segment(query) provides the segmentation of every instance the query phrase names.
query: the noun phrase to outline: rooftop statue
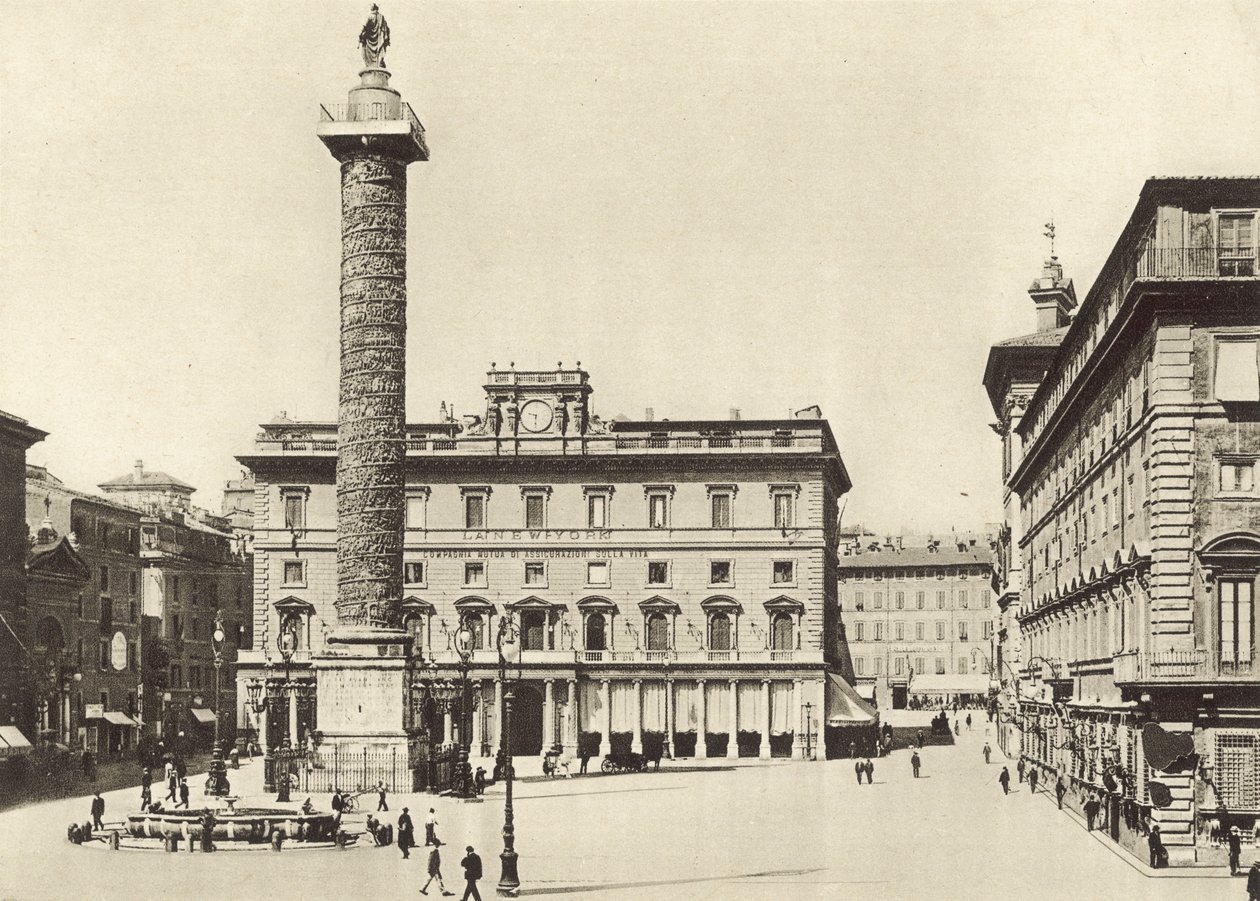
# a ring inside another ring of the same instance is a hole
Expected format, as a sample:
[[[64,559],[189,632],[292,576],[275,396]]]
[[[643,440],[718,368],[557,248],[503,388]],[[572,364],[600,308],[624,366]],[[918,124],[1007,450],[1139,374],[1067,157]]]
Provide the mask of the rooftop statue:
[[[365,66],[369,68],[385,68],[384,53],[390,45],[390,35],[388,23],[375,3],[371,7],[371,12],[360,33],[359,42],[362,52]]]

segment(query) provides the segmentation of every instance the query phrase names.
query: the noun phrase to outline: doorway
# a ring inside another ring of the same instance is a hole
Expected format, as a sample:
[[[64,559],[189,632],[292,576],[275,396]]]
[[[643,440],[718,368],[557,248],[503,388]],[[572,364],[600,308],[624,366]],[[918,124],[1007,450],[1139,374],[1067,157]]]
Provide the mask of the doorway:
[[[515,756],[539,756],[543,749],[543,695],[537,688],[525,683],[518,683],[514,691],[510,728],[511,753]]]

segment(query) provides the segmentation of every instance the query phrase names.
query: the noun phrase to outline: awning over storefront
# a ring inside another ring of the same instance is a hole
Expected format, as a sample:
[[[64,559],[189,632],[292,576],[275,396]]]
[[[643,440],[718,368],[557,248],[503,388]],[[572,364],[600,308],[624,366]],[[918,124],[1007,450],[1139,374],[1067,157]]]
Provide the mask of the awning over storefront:
[[[873,723],[877,717],[876,711],[870,707],[846,681],[835,674],[829,673],[825,689],[826,693],[825,700],[828,726],[836,726]]]
[[[868,702],[875,702],[876,686],[872,681],[865,683],[860,683],[854,686],[855,690],[862,699]]]
[[[138,727],[138,723],[126,714],[118,711],[104,711],[104,719],[111,724],[130,727],[134,728]]]
[[[16,726],[8,725],[0,725],[0,753],[30,749],[32,745]]]
[[[984,673],[973,674],[930,674],[914,675],[909,690],[911,694],[924,693],[947,694],[987,694],[990,686],[990,676]]]
[[[214,723],[216,719],[216,715],[212,710],[205,708],[195,708],[190,708],[190,712],[199,723],[208,724]]]

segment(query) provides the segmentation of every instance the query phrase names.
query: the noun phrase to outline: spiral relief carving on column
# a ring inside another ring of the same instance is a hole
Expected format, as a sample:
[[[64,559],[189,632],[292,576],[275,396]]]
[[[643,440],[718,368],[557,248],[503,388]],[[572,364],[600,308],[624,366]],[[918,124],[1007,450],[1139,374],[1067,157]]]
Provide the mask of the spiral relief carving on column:
[[[340,624],[399,628],[403,578],[402,545],[404,522],[406,275],[406,164],[382,157],[362,155],[342,161],[341,372],[340,378],[337,481],[337,611]]]

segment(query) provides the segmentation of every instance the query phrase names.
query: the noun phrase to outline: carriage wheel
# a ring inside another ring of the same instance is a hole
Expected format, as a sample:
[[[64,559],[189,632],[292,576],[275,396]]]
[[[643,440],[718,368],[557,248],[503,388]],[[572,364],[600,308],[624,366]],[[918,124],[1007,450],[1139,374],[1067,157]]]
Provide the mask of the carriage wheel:
[[[343,811],[345,813],[351,813],[355,810],[357,803],[354,796],[349,796],[344,800]]]
[[[613,774],[616,770],[616,766],[612,760],[606,758],[601,765],[601,771],[606,774]]]

